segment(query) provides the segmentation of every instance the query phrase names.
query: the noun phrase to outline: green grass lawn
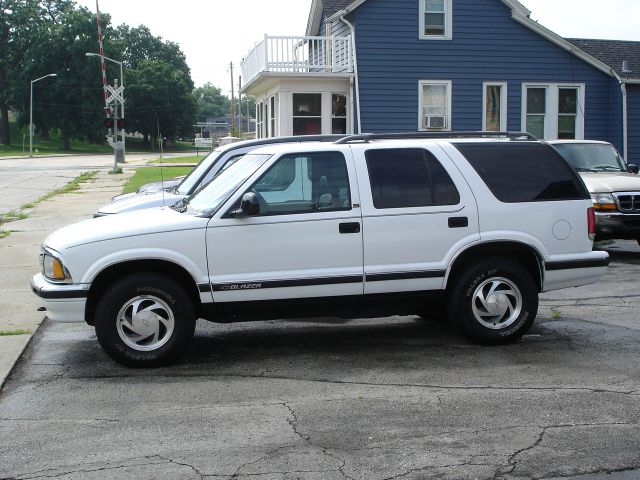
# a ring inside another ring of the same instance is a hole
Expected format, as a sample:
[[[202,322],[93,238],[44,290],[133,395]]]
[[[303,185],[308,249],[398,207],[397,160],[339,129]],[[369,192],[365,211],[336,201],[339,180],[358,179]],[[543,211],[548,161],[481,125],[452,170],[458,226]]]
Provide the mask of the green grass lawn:
[[[188,174],[192,169],[192,167],[166,167],[162,168],[158,167],[143,167],[137,169],[136,172],[128,181],[124,186],[123,193],[127,193],[136,191],[141,186],[147,183],[156,182],[163,179],[167,180],[174,177]]]
[[[188,156],[169,158],[163,158],[162,161],[163,164],[168,163],[191,163],[195,165],[201,161],[205,157],[201,155],[195,155],[193,156]],[[160,163],[160,159],[154,160],[147,163]]]
[[[108,154],[114,151],[109,145],[92,144],[81,140],[72,140],[70,152],[62,150],[62,139],[55,136],[55,135],[48,139],[43,139],[36,135],[33,140],[33,151],[35,156],[70,153],[78,154],[82,153],[93,154],[103,153]],[[11,123],[11,139],[12,145],[8,145],[0,144],[0,156],[28,156],[29,152],[29,145],[28,126],[18,127],[15,123]],[[142,139],[132,138],[127,138],[126,143],[126,148],[127,152],[148,152],[152,150],[148,145],[144,145]],[[195,150],[194,144],[187,142],[177,142],[174,144],[170,144],[165,148],[164,152],[186,152]]]

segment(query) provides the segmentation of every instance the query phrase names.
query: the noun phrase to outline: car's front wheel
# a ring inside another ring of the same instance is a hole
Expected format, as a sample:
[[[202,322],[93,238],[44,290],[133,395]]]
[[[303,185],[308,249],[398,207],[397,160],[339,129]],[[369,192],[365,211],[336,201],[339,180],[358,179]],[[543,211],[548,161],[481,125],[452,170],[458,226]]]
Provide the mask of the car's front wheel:
[[[186,349],[194,333],[196,316],[193,302],[182,286],[174,280],[164,275],[153,273],[143,273],[128,276],[111,286],[103,295],[96,308],[95,326],[97,338],[103,348],[113,359],[122,364],[134,367],[148,367],[166,364],[174,360]]]
[[[536,317],[538,305],[538,290],[530,274],[519,264],[507,259],[492,258],[469,266],[465,272],[453,279],[452,288],[447,293],[447,310],[451,320],[458,325],[465,335],[476,342],[484,344],[500,344],[512,342],[521,337],[530,327]]]

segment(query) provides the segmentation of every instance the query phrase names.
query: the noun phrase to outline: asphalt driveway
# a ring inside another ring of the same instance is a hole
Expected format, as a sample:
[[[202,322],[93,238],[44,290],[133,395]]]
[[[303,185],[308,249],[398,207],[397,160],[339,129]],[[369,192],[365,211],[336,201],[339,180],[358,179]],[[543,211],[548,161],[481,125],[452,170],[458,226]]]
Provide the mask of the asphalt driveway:
[[[152,370],[131,370],[116,365],[100,350],[91,327],[45,322],[0,395],[0,478],[119,479],[278,479],[494,479],[563,478],[620,480],[640,478],[640,249],[628,241],[612,251],[613,263],[604,281],[596,285],[546,294],[534,329],[518,344],[501,347],[480,347],[466,342],[447,324],[408,317],[346,321],[331,319],[296,322],[276,321],[225,326],[201,323],[186,357],[176,366]]]

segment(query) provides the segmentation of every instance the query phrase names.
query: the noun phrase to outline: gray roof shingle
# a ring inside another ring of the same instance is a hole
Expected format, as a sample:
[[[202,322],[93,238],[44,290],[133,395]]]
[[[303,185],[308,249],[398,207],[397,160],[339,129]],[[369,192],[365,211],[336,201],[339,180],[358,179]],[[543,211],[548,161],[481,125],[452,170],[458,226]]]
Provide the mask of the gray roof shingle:
[[[355,0],[323,0],[324,8],[323,16],[323,20],[331,16],[340,10],[351,4]]]
[[[640,41],[634,41],[605,40],[595,39],[585,39],[567,38],[566,40],[575,45],[582,50],[611,67],[620,77],[640,78]],[[623,61],[627,61],[631,72],[623,72]]]

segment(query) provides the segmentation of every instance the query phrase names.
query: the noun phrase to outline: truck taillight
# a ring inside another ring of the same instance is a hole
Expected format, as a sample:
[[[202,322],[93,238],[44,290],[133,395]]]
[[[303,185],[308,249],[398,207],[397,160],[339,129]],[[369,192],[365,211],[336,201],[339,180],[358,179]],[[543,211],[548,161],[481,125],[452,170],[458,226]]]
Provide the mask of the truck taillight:
[[[587,211],[588,229],[588,234],[589,238],[593,241],[595,239],[596,227],[595,215],[595,211],[593,207],[589,207]]]

